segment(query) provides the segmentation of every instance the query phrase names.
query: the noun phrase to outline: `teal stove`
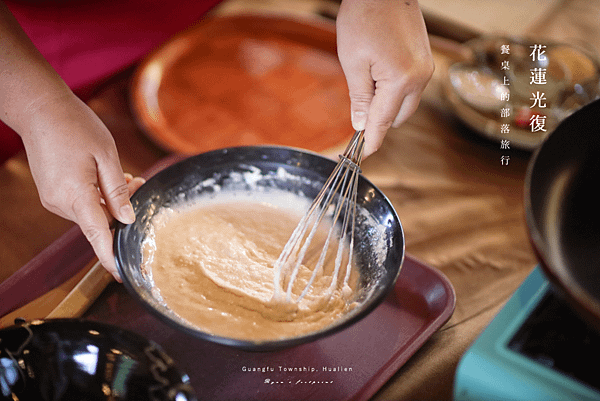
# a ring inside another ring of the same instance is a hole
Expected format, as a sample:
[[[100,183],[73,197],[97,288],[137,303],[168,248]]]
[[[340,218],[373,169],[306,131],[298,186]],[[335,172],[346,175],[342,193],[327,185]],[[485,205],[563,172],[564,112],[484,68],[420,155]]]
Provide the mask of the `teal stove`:
[[[532,272],[462,358],[455,373],[454,400],[461,401],[525,400],[529,401],[570,400],[600,400],[600,333],[592,329],[572,311],[565,301],[560,298],[538,265]]]

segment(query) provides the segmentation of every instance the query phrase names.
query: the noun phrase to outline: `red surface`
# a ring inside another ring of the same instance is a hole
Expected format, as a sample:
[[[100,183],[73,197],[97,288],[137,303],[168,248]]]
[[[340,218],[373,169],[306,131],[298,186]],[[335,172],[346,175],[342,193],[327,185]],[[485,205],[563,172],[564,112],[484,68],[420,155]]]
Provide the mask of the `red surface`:
[[[57,240],[7,279],[0,284],[0,316],[3,316],[35,299],[63,283],[84,267],[94,257],[94,252],[78,226],[74,226]]]
[[[57,1],[6,0],[7,5],[31,40],[53,67],[71,88],[80,93],[138,60],[174,34],[198,20],[220,0],[188,0],[175,3],[160,0],[82,1],[65,0]]]
[[[0,121],[0,164],[7,160],[16,154],[23,149],[23,143],[17,133]]]
[[[344,331],[321,340],[286,350],[265,353],[243,351],[198,340],[174,329],[158,320],[130,296],[122,285],[112,284],[86,314],[86,318],[114,324],[141,334],[161,345],[183,371],[187,373],[200,398],[214,400],[316,400],[367,400],[397,371],[452,314],[454,307],[454,291],[447,279],[435,270],[407,257],[394,291],[383,303],[364,319]],[[287,368],[299,368],[306,371],[283,371]],[[247,368],[260,368],[266,371],[251,372]],[[352,371],[323,371],[340,368]]]
[[[68,85],[81,97],[85,100],[99,84],[109,77],[131,65],[175,34],[198,20],[209,10],[222,0],[192,0],[183,2],[179,1],[175,7],[173,3],[160,0],[129,0],[114,2],[88,0],[83,2],[70,0],[54,1],[42,1],[6,0],[7,5],[33,43]],[[24,147],[16,133],[0,122],[0,164],[14,155]]]

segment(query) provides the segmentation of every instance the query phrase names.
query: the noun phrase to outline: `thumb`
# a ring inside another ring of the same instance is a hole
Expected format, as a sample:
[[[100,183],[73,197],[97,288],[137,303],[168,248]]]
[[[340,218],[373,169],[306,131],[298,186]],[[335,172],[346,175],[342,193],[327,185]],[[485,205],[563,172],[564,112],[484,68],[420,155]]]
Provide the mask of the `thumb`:
[[[374,94],[372,83],[359,88],[350,88],[350,93],[349,91],[351,106],[351,120],[353,129],[357,131],[361,130],[365,130],[369,112]]]
[[[98,177],[100,190],[103,198],[110,213],[118,220],[125,224],[132,224],[135,220],[135,214],[129,198],[130,192],[127,182],[120,166],[118,163],[108,163],[108,165],[98,165]]]
[[[351,108],[351,121],[354,130],[364,130],[366,126],[369,110],[375,94],[375,84],[371,77],[369,71],[364,71],[358,66],[353,65],[351,66],[346,66],[345,74],[349,91],[350,104]]]

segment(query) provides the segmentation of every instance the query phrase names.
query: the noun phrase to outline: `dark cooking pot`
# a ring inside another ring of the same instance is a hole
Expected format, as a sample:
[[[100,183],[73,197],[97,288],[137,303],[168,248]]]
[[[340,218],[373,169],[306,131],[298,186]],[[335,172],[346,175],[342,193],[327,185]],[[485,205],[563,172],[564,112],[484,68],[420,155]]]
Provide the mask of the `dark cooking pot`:
[[[526,179],[525,208],[531,239],[541,265],[548,277],[582,317],[600,330],[600,206],[595,188],[600,182],[600,100],[596,100],[572,114],[559,125],[535,153],[529,165]]]

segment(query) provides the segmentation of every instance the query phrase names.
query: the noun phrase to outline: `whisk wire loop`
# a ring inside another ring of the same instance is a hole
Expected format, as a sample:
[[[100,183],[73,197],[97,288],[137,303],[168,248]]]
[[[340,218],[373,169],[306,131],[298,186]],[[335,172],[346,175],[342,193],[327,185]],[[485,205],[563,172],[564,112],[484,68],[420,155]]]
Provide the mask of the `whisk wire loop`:
[[[347,262],[342,286],[346,286],[350,278],[354,240],[358,180],[364,145],[364,131],[356,131],[343,154],[339,156],[340,160],[290,237],[274,266],[274,299],[279,300],[283,297],[283,289],[285,285],[285,301],[299,303],[309,292],[316,278],[323,269],[331,242],[336,242],[334,235],[339,232],[333,272],[330,283],[322,298],[328,299],[337,287],[340,269],[344,256],[347,255]],[[295,301],[292,300],[292,291],[298,275],[311,243],[322,221],[329,213],[331,218],[331,224],[317,261],[307,283]],[[289,277],[286,285],[284,284],[286,272]],[[341,223],[337,224],[341,218]]]

